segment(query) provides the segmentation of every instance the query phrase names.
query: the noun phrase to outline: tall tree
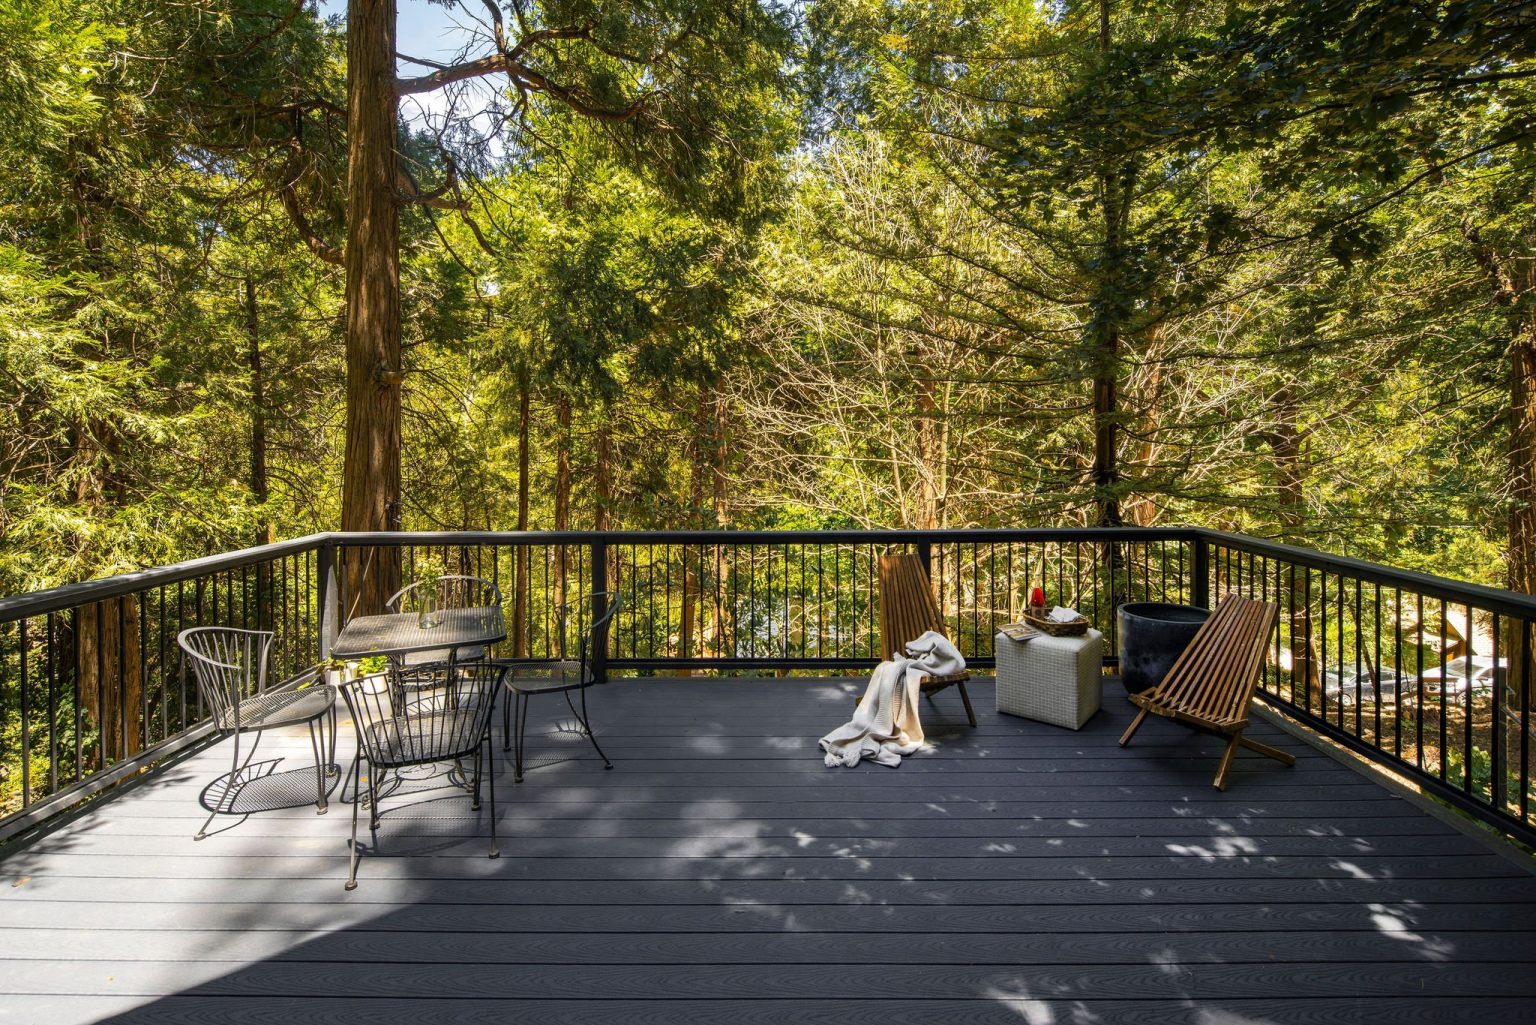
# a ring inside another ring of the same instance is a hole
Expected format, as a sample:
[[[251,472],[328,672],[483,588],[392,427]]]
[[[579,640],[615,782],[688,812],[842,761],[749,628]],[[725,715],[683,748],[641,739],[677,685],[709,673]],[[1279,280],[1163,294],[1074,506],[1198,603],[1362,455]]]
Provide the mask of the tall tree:
[[[448,66],[402,54],[399,60],[432,69],[416,77],[396,76],[395,0],[349,0],[348,13],[347,454],[344,469],[343,530],[388,530],[400,525],[400,298],[398,214],[402,201],[448,202],[466,219],[472,215],[459,170],[472,168],[484,153],[454,151],[449,130],[438,133],[448,174],[439,188],[420,190],[396,150],[399,99],[486,78],[496,79],[511,110],[452,111],[448,120],[460,126],[487,112],[514,130],[500,145],[513,152],[536,149],[541,138],[533,125],[552,105],[598,124],[619,153],[675,195],[724,209],[742,200],[743,171],[778,140],[771,128],[786,32],[776,16],[763,6],[743,0],[696,0],[662,9],[645,3],[595,4],[580,0],[503,8],[493,0],[466,6],[484,26],[480,53]],[[383,567],[364,581],[361,566],[353,566],[354,588],[365,607],[377,606],[396,584],[397,569]]]

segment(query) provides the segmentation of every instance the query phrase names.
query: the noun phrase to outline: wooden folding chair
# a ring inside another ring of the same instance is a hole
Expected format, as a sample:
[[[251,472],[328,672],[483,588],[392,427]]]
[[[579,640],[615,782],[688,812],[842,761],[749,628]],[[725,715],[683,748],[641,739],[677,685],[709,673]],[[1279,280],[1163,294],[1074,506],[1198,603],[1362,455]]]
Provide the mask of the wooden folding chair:
[[[888,658],[894,653],[903,652],[906,645],[930,630],[948,636],[926,571],[917,555],[909,553],[880,555],[878,563],[878,577],[880,597],[881,658]],[[967,670],[957,674],[940,676],[928,675],[920,683],[921,693],[929,696],[951,686],[957,686],[970,724],[973,728],[978,724],[965,684],[970,674]]]
[[[1280,606],[1231,594],[1224,598],[1159,684],[1146,692],[1129,696],[1142,709],[1119,741],[1125,747],[1149,713],[1165,717],[1193,728],[1229,738],[1213,784],[1222,791],[1239,745],[1293,766],[1294,756],[1241,735],[1248,724],[1248,708],[1260,679],[1271,632],[1278,619]]]

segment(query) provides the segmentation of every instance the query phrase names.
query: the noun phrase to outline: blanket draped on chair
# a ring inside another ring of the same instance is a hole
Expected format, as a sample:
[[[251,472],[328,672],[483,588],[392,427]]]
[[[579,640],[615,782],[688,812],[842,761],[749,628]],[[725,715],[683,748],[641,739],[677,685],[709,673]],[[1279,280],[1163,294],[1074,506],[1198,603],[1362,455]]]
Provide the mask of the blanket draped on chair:
[[[902,758],[919,750],[925,742],[918,709],[919,687],[925,676],[959,674],[964,668],[964,660],[951,642],[940,633],[929,631],[907,645],[905,655],[897,653],[876,668],[851,720],[819,740],[826,766],[852,767],[867,758],[890,767],[899,767]]]

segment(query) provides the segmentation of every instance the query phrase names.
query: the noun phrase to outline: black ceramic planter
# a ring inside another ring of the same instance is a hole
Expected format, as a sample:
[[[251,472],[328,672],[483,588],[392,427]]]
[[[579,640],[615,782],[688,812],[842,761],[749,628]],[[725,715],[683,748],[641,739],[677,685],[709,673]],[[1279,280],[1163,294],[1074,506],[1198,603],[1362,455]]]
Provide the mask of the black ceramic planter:
[[[1169,670],[1210,614],[1209,610],[1193,606],[1153,602],[1122,604],[1117,612],[1120,679],[1128,693],[1138,693],[1156,685]]]

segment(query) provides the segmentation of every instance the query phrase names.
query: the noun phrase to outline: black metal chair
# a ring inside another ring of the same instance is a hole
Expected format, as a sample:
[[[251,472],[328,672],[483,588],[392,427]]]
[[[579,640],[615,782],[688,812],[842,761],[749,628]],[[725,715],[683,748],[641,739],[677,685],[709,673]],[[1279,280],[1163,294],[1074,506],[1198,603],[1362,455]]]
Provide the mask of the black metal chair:
[[[461,575],[442,575],[430,586],[425,582],[414,583],[399,590],[386,601],[386,608],[398,613],[419,613],[429,599],[436,609],[499,607],[503,600],[498,585],[481,577]],[[399,693],[443,686],[452,666],[485,658],[488,652],[482,645],[456,649],[436,649],[414,652],[392,659],[391,683]]]
[[[319,683],[301,690],[285,686],[269,688],[267,677],[269,651],[274,637],[272,632],[223,627],[200,627],[183,630],[176,641],[190,662],[200,694],[217,731],[234,736],[232,767],[225,793],[232,795],[255,753],[263,730],[296,725],[308,725],[315,757],[318,815],[328,810],[326,777],[340,772],[322,753],[323,747],[334,759],[336,730],[334,688]],[[194,839],[203,840],[223,801],[217,801]],[[247,733],[258,733],[242,764],[240,757],[240,736]],[[329,717],[328,744],[322,745],[320,720]]]
[[[598,592],[562,603],[559,607],[556,638],[557,658],[551,661],[527,663],[507,663],[509,671],[505,684],[513,698],[512,707],[503,704],[503,751],[514,747],[515,782],[522,783],[524,773],[525,735],[529,701],[535,694],[562,693],[581,730],[609,771],[614,767],[601,748],[591,728],[585,690],[595,682],[591,661],[594,653],[605,649],[608,628],[621,606],[621,598],[617,592]],[[576,608],[577,659],[566,659],[566,641],[569,610],[573,604]],[[597,600],[604,602],[605,610],[587,629],[582,626]],[[570,696],[573,691],[580,692],[580,710]]]
[[[353,818],[347,891],[356,888],[360,851],[357,840],[358,808],[362,801],[362,762],[368,762],[367,797],[370,813],[369,828],[376,846],[380,817],[380,775],[400,768],[473,759],[473,772],[466,772],[473,810],[479,810],[482,779],[489,789],[491,858],[500,857],[496,828],[494,771],[491,767],[490,722],[505,667],[476,661],[458,667],[451,684],[429,698],[415,696],[409,701],[398,700],[388,689],[368,687],[363,680],[344,684],[341,691],[351,712],[357,735],[357,754],[352,764]]]

